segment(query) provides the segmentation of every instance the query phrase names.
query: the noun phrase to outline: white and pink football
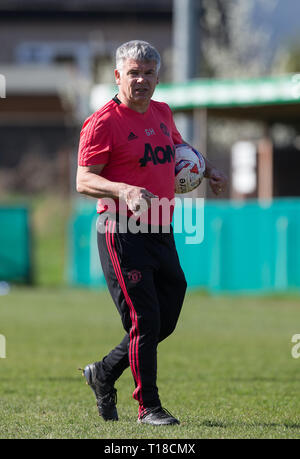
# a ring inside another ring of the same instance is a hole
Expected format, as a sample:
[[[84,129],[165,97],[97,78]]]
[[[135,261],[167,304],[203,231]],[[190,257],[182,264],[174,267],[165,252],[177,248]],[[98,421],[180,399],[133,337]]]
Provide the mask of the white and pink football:
[[[205,162],[203,156],[198,151],[186,144],[179,144],[175,146],[175,193],[178,194],[187,193],[193,190],[199,186],[203,178],[205,170]]]

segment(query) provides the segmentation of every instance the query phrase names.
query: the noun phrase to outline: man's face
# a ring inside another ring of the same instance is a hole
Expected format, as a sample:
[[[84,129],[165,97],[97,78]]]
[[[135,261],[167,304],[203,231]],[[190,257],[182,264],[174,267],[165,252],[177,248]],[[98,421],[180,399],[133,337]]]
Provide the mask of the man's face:
[[[158,77],[156,69],[156,61],[138,61],[131,59],[126,59],[123,63],[123,68],[121,72],[115,69],[115,74],[116,82],[119,86],[119,92],[129,104],[133,104],[140,105],[149,103],[158,82]]]

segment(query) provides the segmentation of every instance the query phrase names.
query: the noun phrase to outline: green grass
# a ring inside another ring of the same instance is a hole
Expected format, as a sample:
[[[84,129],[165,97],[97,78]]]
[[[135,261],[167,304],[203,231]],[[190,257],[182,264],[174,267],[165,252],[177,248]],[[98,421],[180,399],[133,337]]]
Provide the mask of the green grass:
[[[13,288],[9,295],[0,297],[0,333],[6,336],[7,358],[0,360],[0,438],[54,438],[155,439],[248,438],[300,438],[299,361],[291,357],[291,335],[300,332],[300,311],[299,298],[263,298],[213,297],[188,292],[177,330],[169,339],[159,345],[158,360],[158,384],[163,404],[182,422],[179,426],[165,427],[141,426],[137,424],[137,402],[132,399],[133,382],[130,370],[126,371],[117,383],[119,423],[104,422],[98,415],[94,397],[77,368],[100,358],[122,339],[123,333],[119,317],[107,292],[38,287],[40,288]]]

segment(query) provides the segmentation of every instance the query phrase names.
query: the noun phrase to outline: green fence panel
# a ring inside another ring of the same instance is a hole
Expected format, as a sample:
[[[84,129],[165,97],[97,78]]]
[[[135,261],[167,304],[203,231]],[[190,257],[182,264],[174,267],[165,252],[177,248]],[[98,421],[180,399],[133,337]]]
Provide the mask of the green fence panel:
[[[180,259],[190,287],[203,287],[213,291],[245,292],[270,291],[283,291],[300,288],[300,200],[275,200],[271,206],[263,206],[256,202],[251,202],[243,205],[235,203],[218,203],[210,202],[205,204],[204,217],[204,242],[195,248],[187,247],[184,234],[175,235]]]
[[[300,289],[300,199],[275,199],[271,205],[262,205],[255,200],[242,203],[227,201],[206,201],[203,209],[192,206],[177,206],[174,213],[174,233],[180,260],[190,288],[203,288],[213,292],[240,292],[245,293],[274,292]],[[93,286],[104,286],[105,282],[99,261],[96,243],[96,225],[95,205],[88,207],[77,209],[70,224],[70,236],[69,279],[71,283]],[[191,230],[197,221],[197,217],[200,227],[199,234],[203,233],[203,240],[195,244],[190,242],[193,240]],[[184,225],[188,221],[193,222],[193,225]],[[201,213],[201,219],[199,223],[199,212]]]
[[[69,223],[68,240],[68,258],[67,265],[68,279],[70,284],[94,287],[105,286],[105,281],[100,262],[97,245],[96,228],[96,221],[98,216],[94,206],[90,204],[80,205],[75,211]]]
[[[0,207],[0,280],[12,282],[32,283],[32,267],[31,244],[31,236],[29,216],[29,212],[27,208],[20,208]]]

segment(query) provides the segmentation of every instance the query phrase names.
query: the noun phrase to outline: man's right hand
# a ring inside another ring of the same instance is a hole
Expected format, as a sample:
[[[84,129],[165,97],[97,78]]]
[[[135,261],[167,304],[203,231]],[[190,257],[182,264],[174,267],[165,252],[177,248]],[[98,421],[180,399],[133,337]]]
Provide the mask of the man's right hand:
[[[151,199],[156,199],[159,197],[146,189],[137,186],[125,185],[120,191],[120,198],[125,201],[129,209],[135,216],[139,216],[149,208],[151,207]]]
[[[78,166],[77,173],[77,191],[83,194],[97,198],[111,198],[115,199],[119,198],[125,201],[130,211],[132,211],[134,215],[139,216],[151,206],[151,199],[158,198],[158,197],[146,189],[141,187],[134,186],[123,183],[109,181],[100,175],[105,165],[101,165],[89,166]]]

